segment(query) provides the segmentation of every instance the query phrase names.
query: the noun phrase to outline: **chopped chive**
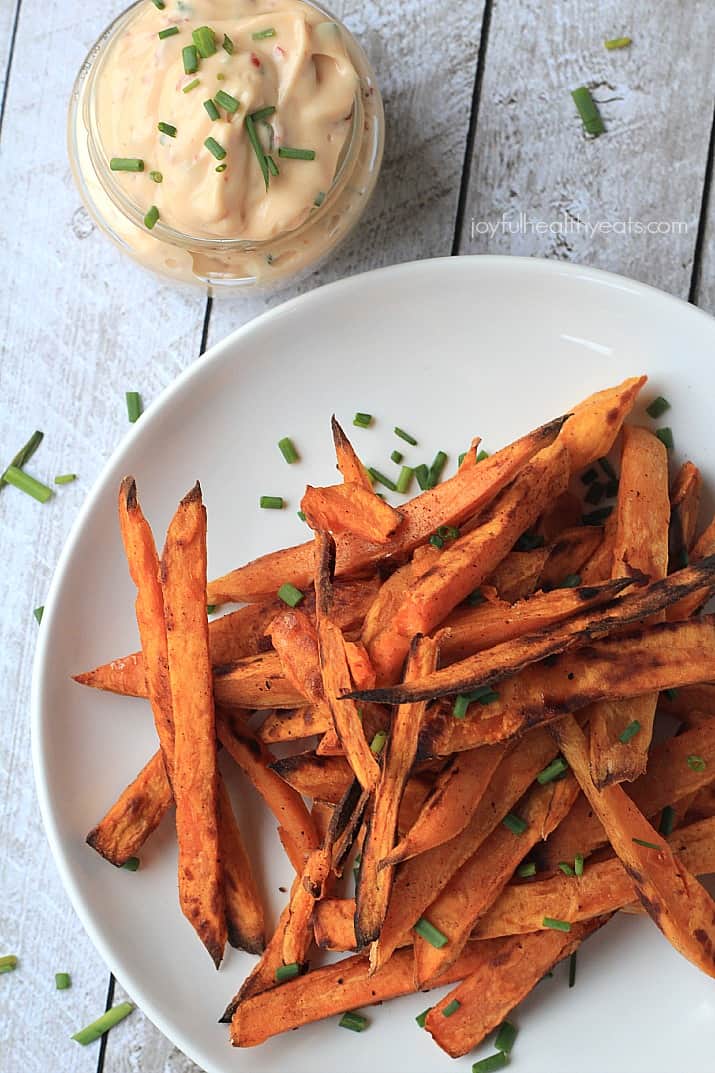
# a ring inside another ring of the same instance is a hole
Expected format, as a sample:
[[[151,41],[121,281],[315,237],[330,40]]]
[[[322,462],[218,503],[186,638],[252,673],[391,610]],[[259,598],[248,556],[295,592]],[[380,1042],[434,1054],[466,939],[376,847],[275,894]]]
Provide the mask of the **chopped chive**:
[[[609,480],[606,486],[606,498],[613,498],[617,496],[619,488],[619,483],[618,479]]]
[[[262,509],[283,509],[284,505],[284,501],[282,497],[264,495],[260,497],[259,504]]]
[[[216,53],[216,45],[214,31],[207,26],[202,26],[192,31],[192,39],[195,47],[201,58],[206,59]]]
[[[221,89],[216,94],[216,100],[225,110],[231,114],[233,114],[239,109],[239,101],[230,94]]]
[[[510,1022],[505,1020],[500,1027],[497,1033],[494,1044],[496,1050],[509,1054],[513,1048],[518,1032],[517,1028]]]
[[[581,576],[576,573],[566,575],[566,576],[557,588],[576,588],[581,585]]]
[[[467,455],[467,452],[463,452],[458,455],[458,467],[461,467]]]
[[[581,476],[581,480],[585,485],[589,485],[596,481],[598,477],[597,470],[593,467],[589,467]]]
[[[157,9],[161,10],[165,10],[165,4],[164,0],[152,0],[152,2]]]
[[[584,498],[585,502],[593,506],[598,506],[606,494],[607,484],[596,481],[590,485]]]
[[[278,442],[278,447],[287,463],[292,464],[299,460],[299,455],[292,441],[289,437],[285,437]]]
[[[322,205],[325,200],[326,195],[324,191],[319,191],[315,198],[313,202],[314,206],[318,208],[322,206]]]
[[[429,489],[430,486],[429,481],[429,470],[426,464],[421,464],[414,468],[414,474],[422,491]]]
[[[679,690],[676,688],[670,688],[663,690],[664,695],[668,701],[673,701],[677,697]]]
[[[270,173],[272,177],[277,177],[280,173],[278,166],[275,161],[272,155],[268,154],[266,156],[266,162]]]
[[[468,696],[472,702],[477,702],[485,706],[499,700],[499,694],[489,686],[483,686],[471,692]]]
[[[630,723],[629,723],[619,736],[619,741],[624,744],[628,743],[631,739],[639,733],[641,729],[641,725],[638,720],[634,720]]]
[[[18,958],[14,955],[5,955],[0,957],[0,975],[14,971],[18,963]]]
[[[443,525],[437,528],[437,533],[444,541],[449,541],[457,539],[460,535],[460,531],[458,527],[450,525]]]
[[[568,770],[569,765],[562,756],[557,757],[537,775],[537,780],[539,784],[544,785],[549,783],[557,779]]]
[[[142,172],[144,169],[144,163],[143,159],[137,158],[118,158],[114,157],[110,159],[110,170],[118,172]]]
[[[276,982],[280,983],[294,978],[300,975],[300,966],[296,963],[291,963],[289,964],[281,965],[276,968],[274,976]]]
[[[587,87],[582,86],[570,92],[582,121],[585,131],[595,137],[599,135],[605,131],[605,127],[597,105]]]
[[[670,805],[663,807],[659,827],[659,833],[665,837],[668,837],[673,831],[675,819],[675,809]]]
[[[59,475],[54,478],[54,483],[58,485],[63,485],[68,484],[73,482],[77,479],[77,475],[73,473]]]
[[[200,83],[200,79],[195,79],[183,87],[182,92],[187,93],[197,87]]]
[[[509,1055],[505,1052],[500,1051],[476,1062],[472,1066],[472,1073],[495,1073],[509,1064]]]
[[[395,426],[393,430],[395,435],[402,439],[409,444],[413,446],[418,446],[418,441],[414,437],[403,429],[397,426]]]
[[[160,171],[153,170],[149,172],[149,176],[152,181],[158,184],[163,182],[163,175]]]
[[[368,472],[373,481],[383,485],[391,491],[396,491],[397,487],[396,483],[373,467],[368,467]]]
[[[393,450],[390,455],[391,461],[400,466],[403,461],[404,456],[401,452],[397,450]]]
[[[337,1026],[356,1032],[363,1032],[368,1026],[368,1021],[366,1017],[354,1012],[347,1012],[342,1015]]]
[[[452,714],[456,718],[461,719],[465,718],[470,702],[469,696],[465,694],[461,694],[456,696],[453,706]]]
[[[479,606],[485,602],[485,598],[480,589],[476,589],[467,597],[465,603],[469,606]]]
[[[574,861],[574,872],[577,877],[582,876],[584,871],[584,858],[583,854],[576,854]]]
[[[705,759],[701,756],[694,754],[692,754],[687,757],[687,764],[690,769],[697,772],[701,772],[705,770],[707,766]]]
[[[215,158],[220,161],[224,159],[226,155],[226,150],[212,137],[208,137],[204,142],[204,146],[208,149]]]
[[[41,605],[33,610],[33,614],[37,621],[38,625],[42,622],[44,611],[44,605]]]
[[[158,37],[161,39],[165,39],[175,35],[179,34],[179,27],[175,26],[170,26],[158,32]]]
[[[225,33],[222,44],[222,48],[230,55],[232,55],[234,51],[234,45],[232,39]]]
[[[601,468],[607,477],[612,480],[616,480],[618,476],[616,472],[608,458],[606,456],[599,458],[598,462]]]
[[[69,974],[65,972],[55,973],[55,984],[56,990],[65,990],[71,988],[71,978]]]
[[[566,862],[559,862],[558,867],[566,876],[573,877],[575,876],[575,872],[572,866]]]
[[[460,1008],[461,1004],[459,1000],[453,999],[444,1007],[442,1011],[442,1015],[447,1018],[450,1017]]]
[[[353,426],[362,428],[366,428],[370,427],[373,419],[373,415],[367,413],[357,412],[353,419]]]
[[[250,114],[250,118],[254,121],[254,123],[265,120],[271,116],[276,112],[276,106],[266,106]]]
[[[156,205],[152,205],[147,212],[144,218],[144,223],[148,230],[153,229],[159,218],[159,211]]]
[[[478,452],[476,459],[477,463],[484,461],[490,457],[489,452],[483,449]]]
[[[671,427],[663,427],[665,428],[658,429],[655,434],[657,438],[661,441],[668,450],[672,450],[674,447],[674,439]]]
[[[543,917],[542,926],[547,929],[556,930],[564,932],[569,932],[571,929],[571,925],[569,922],[549,917]]]
[[[582,525],[599,525],[607,519],[611,514],[613,510],[613,506],[609,506],[599,508],[582,516]]]
[[[576,981],[577,957],[577,951],[575,951],[570,955],[569,962],[569,980],[568,982],[569,988],[573,988]]]
[[[430,487],[434,487],[439,482],[447,460],[447,454],[443,451],[439,450],[437,453],[429,469],[429,475]]]
[[[305,513],[301,510],[300,510],[296,512],[298,517],[302,522],[306,522],[306,517]]]
[[[245,123],[247,134],[263,176],[266,191],[268,190],[269,182],[269,170],[265,154],[257,134],[254,117],[249,115],[245,119]]]
[[[535,862],[525,862],[518,866],[516,873],[519,877],[524,878],[533,877],[536,873],[537,870]]]
[[[502,824],[515,835],[521,835],[528,829],[528,824],[520,817],[513,813],[509,813],[502,819]]]
[[[23,470],[13,465],[8,467],[3,475],[5,481],[42,503],[45,503],[53,494],[51,489],[28,474]]]
[[[194,45],[188,45],[182,48],[182,60],[185,74],[193,74],[198,70],[199,62],[199,57],[197,49]]]
[[[370,744],[370,750],[375,755],[380,755],[383,750],[387,740],[387,733],[381,730],[375,734]]]
[[[214,604],[208,604],[207,607],[207,615],[211,615],[211,614],[215,613],[216,609],[218,605]]]
[[[277,597],[289,606],[294,608],[300,604],[304,598],[304,594],[296,587],[291,583],[283,583],[277,591]]]
[[[276,36],[276,30],[273,28],[268,28],[263,30],[255,32],[251,35],[253,40],[259,40],[271,38]]]
[[[411,485],[414,473],[413,468],[403,464],[396,485],[396,489],[399,493],[403,494],[407,493]]]
[[[228,164],[224,163],[219,165],[215,168],[215,173],[221,173],[227,170],[227,165]]]
[[[135,1008],[132,1002],[123,1002],[108,1010],[99,1018],[73,1035],[71,1038],[83,1045],[87,1045],[95,1041],[129,1015]]]
[[[668,410],[669,410],[671,405],[668,400],[661,396],[657,396],[646,408],[646,412],[651,418],[656,419],[660,417]]]
[[[448,941],[447,937],[442,933],[424,917],[421,917],[414,926],[414,931],[429,944],[439,950],[446,945]]]
[[[526,531],[519,539],[514,546],[514,551],[525,552],[535,550],[543,547],[545,543],[545,539],[543,535]]]
[[[424,1029],[427,1017],[431,1011],[432,1007],[429,1007],[416,1016],[415,1020],[419,1026]]]
[[[278,155],[282,158],[313,161],[316,157],[316,150],[281,146],[278,150]]]
[[[125,870],[132,872],[136,872],[140,867],[140,859],[134,856],[127,859],[122,866]]]
[[[162,133],[173,138],[176,137],[177,129],[174,125],[163,122],[158,122],[157,127],[160,133]]]
[[[203,102],[203,105],[211,120],[215,121],[219,119],[220,115],[216,104],[211,97]]]
[[[617,38],[605,40],[604,43],[604,47],[608,50],[616,50],[629,47],[632,42],[631,38],[627,36],[623,36]]]
[[[443,549],[445,543],[444,539],[437,534],[432,534],[429,539],[429,544],[434,547],[439,549]]]
[[[140,394],[135,391],[127,391],[125,395],[128,419],[130,423],[135,423],[141,415],[143,411],[142,403]]]
[[[632,841],[636,844],[643,847],[653,849],[659,851],[663,848],[658,845],[651,842],[634,837]]]
[[[34,454],[45,436],[42,431],[36,430],[27,442],[17,453],[9,464],[22,469]],[[0,486],[6,483],[4,473],[0,477]]]

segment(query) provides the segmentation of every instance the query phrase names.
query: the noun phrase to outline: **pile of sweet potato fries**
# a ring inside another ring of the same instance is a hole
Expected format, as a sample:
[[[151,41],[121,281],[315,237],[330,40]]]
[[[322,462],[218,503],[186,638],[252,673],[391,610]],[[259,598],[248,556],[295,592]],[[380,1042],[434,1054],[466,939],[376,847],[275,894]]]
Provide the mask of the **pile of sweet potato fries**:
[[[670,481],[666,445],[647,428],[624,424],[646,379],[640,376],[597,394],[489,457],[478,460],[476,439],[454,475],[396,509],[374,493],[370,478],[335,419],[333,435],[342,484],[307,489],[301,506],[315,539],[265,556],[206,584],[206,515],[198,485],[179,503],[160,558],[130,477],[118,493],[121,532],[133,582],[141,650],[76,677],[83,685],[150,700],[160,748],[88,836],[89,845],[118,867],[135,855],[174,803],[176,810],[179,904],[218,967],[227,941],[261,957],[224,1014],[235,1046],[252,1046],[288,1029],[442,983],[456,986],[426,1014],[425,1028],[450,1056],[464,1055],[485,1039],[551,968],[620,910],[646,912],[675,948],[710,976],[715,976],[715,904],[695,876],[715,871],[715,653],[715,618],[701,613],[715,587],[715,521],[697,534],[702,477],[690,461]],[[296,873],[288,901],[266,945],[263,906],[216,759],[220,746],[234,759],[276,817],[279,839]],[[616,504],[585,519],[581,496],[602,481]],[[312,945],[351,956],[310,971]],[[357,858],[355,898],[340,897],[340,877]],[[651,742],[656,710],[667,713],[674,736]],[[245,604],[208,622],[206,604]],[[270,746],[295,741],[298,752],[276,761]],[[621,461],[618,481],[607,458],[616,447]]]

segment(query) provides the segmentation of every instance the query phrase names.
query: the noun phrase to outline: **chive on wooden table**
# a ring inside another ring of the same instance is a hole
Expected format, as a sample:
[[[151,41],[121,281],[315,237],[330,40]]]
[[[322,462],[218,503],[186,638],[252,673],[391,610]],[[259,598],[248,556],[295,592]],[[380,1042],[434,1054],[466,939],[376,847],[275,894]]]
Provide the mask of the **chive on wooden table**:
[[[179,293],[128,262],[95,230],[71,181],[64,143],[65,112],[73,78],[88,48],[121,6],[109,0],[74,6],[55,0],[5,0],[0,6],[0,248],[3,260],[0,449],[7,462],[36,427],[46,434],[31,470],[42,478],[74,470],[80,476],[44,507],[9,487],[1,492],[0,667],[4,697],[0,737],[0,953],[18,953],[20,965],[0,983],[4,1069],[9,1073],[96,1073],[188,1073],[197,1070],[137,1011],[101,1043],[82,1049],[68,1037],[122,995],[84,934],[58,881],[40,823],[30,767],[28,701],[38,606],[77,508],[126,427],[125,390],[140,390],[146,405],[209,345],[281,298],[210,301],[204,295]],[[715,200],[712,196],[715,12],[709,0],[657,5],[641,0],[509,0],[430,1],[335,0],[331,5],[361,39],[377,71],[387,110],[387,155],[378,194],[354,239],[300,289],[389,263],[448,254],[503,253],[545,256],[594,265],[643,280],[715,312]],[[569,92],[585,84],[599,103],[608,131],[594,141],[585,137]],[[625,33],[634,38],[630,48],[607,52],[602,41]],[[54,973],[71,972],[72,990],[56,992]]]

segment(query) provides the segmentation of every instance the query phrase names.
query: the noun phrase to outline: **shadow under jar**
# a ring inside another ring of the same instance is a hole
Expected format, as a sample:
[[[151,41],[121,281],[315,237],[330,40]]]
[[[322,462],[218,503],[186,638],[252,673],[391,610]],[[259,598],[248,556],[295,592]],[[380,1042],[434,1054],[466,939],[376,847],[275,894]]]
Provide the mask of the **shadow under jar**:
[[[381,97],[364,51],[345,27],[318,4],[297,0],[140,0],[110,25],[87,56],[75,82],[69,112],[69,154],[74,177],[89,212],[102,231],[142,265],[174,280],[220,290],[273,289],[310,272],[352,231],[364,211],[379,175],[384,141],[384,117]]]

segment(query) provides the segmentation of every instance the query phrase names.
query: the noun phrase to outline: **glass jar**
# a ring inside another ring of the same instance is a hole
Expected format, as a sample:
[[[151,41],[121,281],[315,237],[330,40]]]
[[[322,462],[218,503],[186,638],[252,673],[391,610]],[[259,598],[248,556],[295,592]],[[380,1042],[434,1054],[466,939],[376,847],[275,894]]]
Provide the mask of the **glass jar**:
[[[269,239],[253,241],[246,237],[216,238],[184,233],[159,219],[150,231],[144,223],[146,209],[135,203],[117,181],[101,142],[97,119],[97,85],[112,44],[124,33],[149,0],[139,0],[118,17],[104,32],[85,58],[73,87],[68,120],[68,151],[73,175],[85,205],[98,227],[121,249],[145,267],[173,280],[211,288],[213,294],[243,288],[266,290],[287,284],[314,270],[353,230],[365,209],[376,183],[382,160],[384,140],[384,115],[381,95],[365,53],[350,32],[329,11],[311,0],[302,1],[337,25],[358,79],[350,129],[331,185],[301,225]]]

